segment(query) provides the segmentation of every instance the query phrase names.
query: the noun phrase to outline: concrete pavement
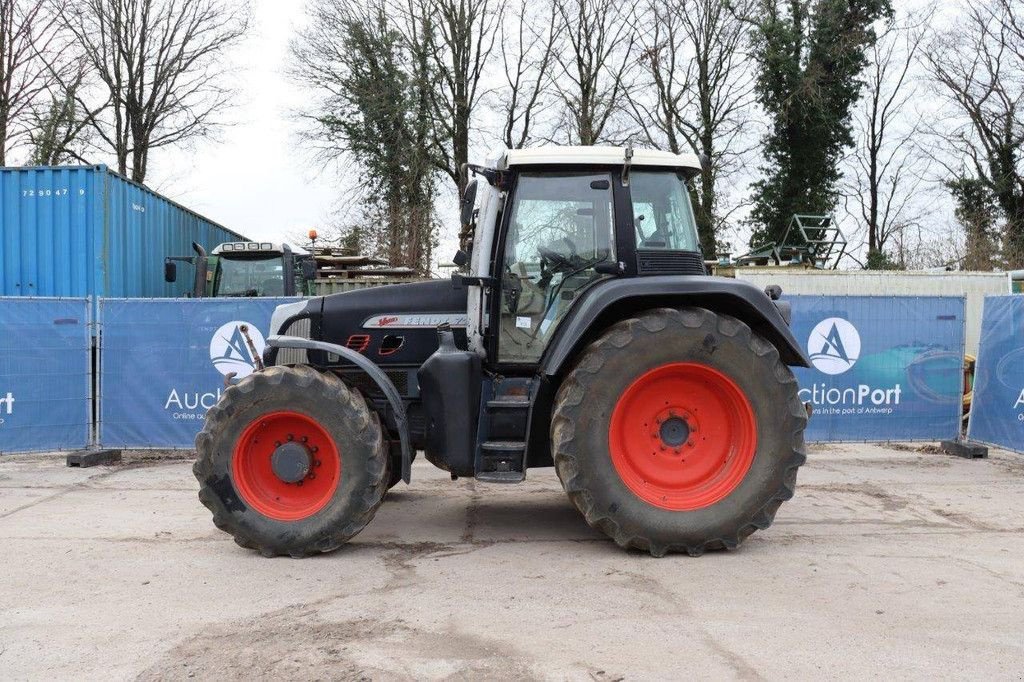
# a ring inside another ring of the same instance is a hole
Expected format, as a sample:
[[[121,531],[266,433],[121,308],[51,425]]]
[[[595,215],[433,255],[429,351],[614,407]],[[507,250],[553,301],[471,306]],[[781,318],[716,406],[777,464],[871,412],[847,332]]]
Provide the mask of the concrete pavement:
[[[995,451],[989,460],[966,461],[944,455],[871,445],[817,447],[802,470],[795,499],[783,505],[772,528],[755,534],[736,552],[657,558],[623,551],[586,526],[566,498],[552,470],[532,471],[520,487],[456,481],[418,460],[411,487],[396,487],[365,532],[335,554],[303,560],[267,559],[240,548],[215,528],[198,500],[189,461],[154,461],[84,470],[64,468],[62,456],[0,457],[0,679],[251,679],[255,677],[314,679],[497,678],[586,680],[708,678],[942,678],[1019,679],[1024,669],[1024,457]]]

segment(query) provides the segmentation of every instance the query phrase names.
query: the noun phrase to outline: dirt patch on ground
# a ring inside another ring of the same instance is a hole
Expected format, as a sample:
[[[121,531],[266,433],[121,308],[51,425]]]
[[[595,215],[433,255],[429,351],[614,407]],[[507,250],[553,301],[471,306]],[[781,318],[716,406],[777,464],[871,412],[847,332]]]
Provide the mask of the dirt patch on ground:
[[[939,446],[933,443],[917,444],[895,443],[890,442],[884,444],[886,448],[902,452],[911,452],[923,454],[933,454],[944,455],[948,454]]]
[[[184,641],[167,652],[164,657],[139,675],[138,680],[162,680],[201,676],[208,679],[249,680],[254,678],[314,680],[321,679],[371,680],[424,679],[478,679],[482,678],[537,679],[532,669],[513,654],[508,642],[494,641],[456,631],[433,632],[417,628],[401,619],[359,619],[337,622],[324,621],[313,608],[298,606],[229,625],[213,627]]]
[[[121,450],[122,458],[121,465],[157,462],[195,460],[196,454],[194,450]]]

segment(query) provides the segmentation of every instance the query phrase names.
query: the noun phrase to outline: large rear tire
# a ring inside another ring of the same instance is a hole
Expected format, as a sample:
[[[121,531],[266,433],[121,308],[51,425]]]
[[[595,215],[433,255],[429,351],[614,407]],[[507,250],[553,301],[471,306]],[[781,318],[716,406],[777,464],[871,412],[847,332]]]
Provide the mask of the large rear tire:
[[[569,497],[591,526],[601,530],[622,547],[643,549],[658,557],[670,551],[683,551],[695,556],[709,549],[734,548],[755,530],[769,527],[780,504],[793,496],[797,471],[806,459],[803,436],[807,418],[792,371],[781,362],[776,348],[737,319],[700,308],[650,310],[612,326],[581,353],[556,395],[551,428],[552,447],[556,471]]]
[[[266,556],[285,555],[300,557],[336,549],[364,528],[382,502],[389,478],[389,459],[379,420],[358,391],[345,385],[337,376],[302,367],[271,367],[251,375],[225,391],[221,399],[207,414],[204,428],[196,437],[197,460],[192,470],[200,484],[199,499],[212,512],[215,526],[231,534],[240,546],[258,550]]]

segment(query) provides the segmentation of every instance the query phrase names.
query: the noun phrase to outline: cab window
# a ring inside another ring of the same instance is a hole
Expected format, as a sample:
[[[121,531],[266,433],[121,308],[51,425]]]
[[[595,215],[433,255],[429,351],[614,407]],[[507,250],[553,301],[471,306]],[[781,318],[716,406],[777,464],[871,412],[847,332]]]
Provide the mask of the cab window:
[[[500,316],[499,361],[515,363],[533,363],[538,361],[558,325],[580,292],[602,276],[594,268],[601,263],[614,262],[613,211],[610,174],[530,174],[520,175],[514,192],[502,262]]]
[[[688,189],[684,179],[673,172],[634,171],[629,179],[633,206],[634,228],[637,248],[694,251],[699,251],[696,226]]]

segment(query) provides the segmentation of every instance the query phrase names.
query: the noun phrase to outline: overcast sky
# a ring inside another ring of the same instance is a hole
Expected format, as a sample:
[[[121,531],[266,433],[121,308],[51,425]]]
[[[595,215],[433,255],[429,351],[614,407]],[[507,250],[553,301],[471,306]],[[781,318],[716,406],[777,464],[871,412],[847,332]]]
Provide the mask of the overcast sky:
[[[303,6],[302,0],[252,0],[253,27],[244,44],[236,51],[237,105],[226,114],[231,123],[223,128],[217,141],[200,143],[192,150],[157,150],[152,154],[147,185],[215,221],[252,239],[281,241],[327,223],[340,198],[339,181],[332,172],[317,172],[303,153],[295,134],[296,126],[290,119],[290,111],[301,102],[302,93],[291,85],[285,72],[289,41],[302,20]]]
[[[238,92],[237,104],[224,114],[228,122],[214,141],[203,141],[190,150],[155,150],[150,159],[147,185],[215,221],[256,240],[294,241],[313,227],[325,233],[339,211],[345,211],[345,182],[334,170],[317,167],[299,141],[293,113],[303,100],[303,92],[286,75],[289,41],[302,26],[305,14],[305,0],[249,0],[252,10],[252,28],[245,42],[235,50],[234,86]],[[456,248],[456,201],[449,180],[438,177],[438,205],[442,228],[435,261],[447,261]],[[734,187],[722,187],[723,193],[736,193],[734,200],[747,196],[750,182],[758,176],[758,163],[750,162],[734,179]],[[470,161],[482,162],[495,137],[476,135]],[[929,192],[928,202],[933,208],[940,205],[944,224],[952,219],[947,195]],[[740,253],[748,237],[748,228],[743,226],[723,235]],[[840,223],[850,238],[856,221],[844,220],[840,212]],[[920,5],[925,0],[902,0],[901,11]],[[479,114],[489,126],[487,107],[481,105]],[[745,208],[732,217],[742,219]]]

